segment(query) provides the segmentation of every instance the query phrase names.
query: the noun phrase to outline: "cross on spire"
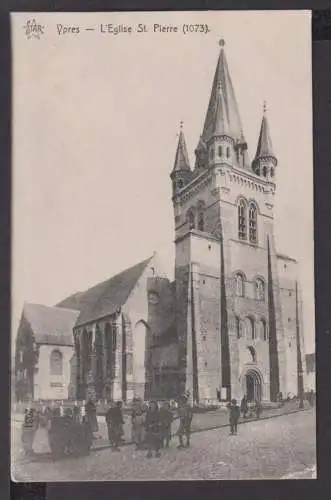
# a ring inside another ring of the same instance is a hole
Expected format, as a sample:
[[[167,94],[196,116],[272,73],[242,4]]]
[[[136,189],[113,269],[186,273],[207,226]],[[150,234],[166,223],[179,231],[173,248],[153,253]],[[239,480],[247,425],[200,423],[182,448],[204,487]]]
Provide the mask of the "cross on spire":
[[[224,47],[225,43],[224,39],[222,37],[219,41],[219,45],[222,47]]]
[[[263,102],[263,113],[265,114],[267,111],[267,103],[265,99]]]

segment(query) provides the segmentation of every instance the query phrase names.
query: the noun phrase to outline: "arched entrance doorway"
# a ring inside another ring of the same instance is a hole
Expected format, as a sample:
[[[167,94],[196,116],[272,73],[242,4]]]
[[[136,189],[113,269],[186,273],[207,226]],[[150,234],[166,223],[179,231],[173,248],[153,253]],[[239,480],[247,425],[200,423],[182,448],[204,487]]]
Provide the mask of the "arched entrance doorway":
[[[262,397],[262,382],[260,374],[255,370],[251,369],[249,370],[248,370],[245,376],[245,387],[247,398],[249,402],[256,401],[261,401]]]

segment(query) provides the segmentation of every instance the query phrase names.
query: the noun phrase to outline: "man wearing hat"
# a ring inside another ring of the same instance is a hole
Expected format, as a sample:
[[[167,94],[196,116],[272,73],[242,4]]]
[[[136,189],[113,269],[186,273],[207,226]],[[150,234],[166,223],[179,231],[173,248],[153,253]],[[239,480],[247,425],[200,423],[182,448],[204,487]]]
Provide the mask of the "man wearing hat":
[[[184,435],[186,438],[186,443],[185,447],[189,447],[190,445],[191,425],[193,417],[193,410],[188,400],[188,395],[187,393],[181,398],[180,403],[178,415],[179,415],[180,423],[178,432],[179,442],[178,449],[184,448],[183,437]]]

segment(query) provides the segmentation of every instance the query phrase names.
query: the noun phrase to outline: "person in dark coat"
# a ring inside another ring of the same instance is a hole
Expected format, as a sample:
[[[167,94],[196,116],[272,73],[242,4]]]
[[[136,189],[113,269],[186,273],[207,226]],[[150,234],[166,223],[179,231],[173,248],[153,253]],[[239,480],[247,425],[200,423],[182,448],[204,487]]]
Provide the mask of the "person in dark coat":
[[[152,401],[147,412],[145,423],[147,437],[148,451],[147,458],[152,458],[152,451],[156,452],[155,453],[155,457],[160,457],[161,437],[162,427],[160,417],[160,412],[156,401]]]
[[[247,417],[248,409],[248,402],[247,397],[245,394],[241,401],[241,408],[240,408],[244,419],[248,418]]]
[[[230,424],[230,435],[236,435],[237,433],[237,426],[240,415],[240,410],[238,405],[236,399],[232,399],[231,404],[230,402],[227,406],[230,412],[229,418]]]
[[[181,398],[178,415],[179,415],[180,423],[178,432],[179,442],[178,449],[184,448],[183,437],[184,435],[186,438],[186,443],[185,447],[189,447],[190,445],[191,425],[193,417],[193,410],[190,404],[189,405],[187,394],[182,398]]]
[[[141,401],[137,399],[134,402],[134,406],[132,412],[132,438],[136,445],[136,449],[142,449],[144,445],[145,429],[145,420],[146,416],[144,411],[143,406]]]
[[[35,435],[38,427],[38,423],[36,411],[31,408],[29,409],[25,409],[24,415],[24,419],[22,427],[22,443],[24,452],[26,456],[30,456],[34,453],[33,448],[33,444]]]
[[[165,445],[168,449],[171,439],[171,424],[173,420],[173,415],[170,409],[170,404],[166,401],[162,406],[160,410],[161,430],[161,445],[162,449]]]
[[[115,404],[112,403],[106,414],[106,420],[108,431],[108,437],[113,451],[120,451],[119,445],[121,441],[121,439],[123,432],[123,426],[124,422],[122,414],[121,405],[120,401]]]
[[[91,399],[86,403],[85,408],[87,419],[91,427],[91,431],[93,432],[97,432],[99,428],[98,426],[97,417],[97,411],[96,406],[92,400]]]

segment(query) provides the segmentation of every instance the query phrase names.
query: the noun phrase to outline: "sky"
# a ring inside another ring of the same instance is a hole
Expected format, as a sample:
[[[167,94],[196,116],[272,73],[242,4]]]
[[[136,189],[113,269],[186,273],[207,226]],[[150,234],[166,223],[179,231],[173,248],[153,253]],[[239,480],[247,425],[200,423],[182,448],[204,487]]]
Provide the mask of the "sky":
[[[26,37],[24,26],[30,14],[12,14],[13,68],[13,252],[12,330],[14,339],[24,301],[53,305],[70,294],[85,289],[150,256],[156,251],[166,274],[173,278],[174,254],[174,233],[170,175],[174,161],[180,121],[183,120],[186,140],[191,162],[202,129],[219,51],[219,38],[225,39],[225,49],[251,159],[255,152],[262,115],[263,101],[267,101],[269,122],[275,154],[278,158],[275,227],[277,250],[298,259],[302,293],[306,352],[314,351],[313,181],[310,13],[304,11],[232,12],[86,13],[35,13],[36,22],[45,26],[40,39]],[[101,33],[100,24],[136,25],[145,23],[148,31],[143,33]],[[208,24],[209,33],[183,33],[182,24]],[[154,23],[179,27],[177,33],[153,33]],[[80,33],[57,34],[60,26],[80,26]]]

